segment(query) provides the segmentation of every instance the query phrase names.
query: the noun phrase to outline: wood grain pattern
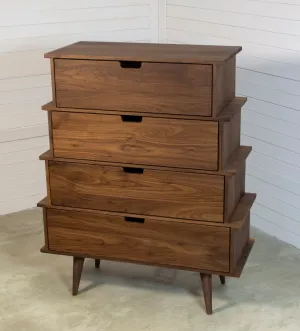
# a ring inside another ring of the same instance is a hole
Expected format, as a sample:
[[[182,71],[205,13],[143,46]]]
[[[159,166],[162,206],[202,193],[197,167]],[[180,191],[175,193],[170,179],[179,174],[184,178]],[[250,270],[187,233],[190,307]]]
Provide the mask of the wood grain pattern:
[[[130,115],[137,116],[143,116],[159,118],[185,119],[192,120],[211,121],[226,122],[230,121],[232,117],[236,114],[247,101],[247,97],[235,97],[228,106],[223,109],[220,113],[215,116],[208,117],[206,116],[191,115],[171,114],[158,113],[134,112],[130,111]],[[108,115],[128,115],[128,111],[122,111],[98,109],[80,109],[72,108],[70,111],[70,108],[56,107],[53,101],[43,105],[41,109],[48,111],[72,112],[83,113],[88,113]]]
[[[241,162],[234,176],[230,176],[225,177],[225,189],[224,218],[225,222],[230,222],[233,213],[234,213],[235,209],[245,192],[245,161]]]
[[[241,257],[250,237],[250,212],[248,212],[248,214],[245,219],[243,225],[238,229],[236,229],[232,230],[233,251],[233,257],[232,264],[233,262],[233,267],[234,269],[236,265]]]
[[[217,222],[223,222],[224,177],[216,175],[181,173],[175,173],[170,171],[144,170],[143,174],[123,172],[127,169],[118,167],[56,162],[49,161],[51,199],[53,205],[95,209],[138,214],[160,216]]]
[[[112,216],[102,216],[90,213],[55,210],[49,209],[47,215],[49,238],[49,249],[55,251],[61,251],[69,253],[91,255],[97,258],[123,258],[134,261],[143,261],[160,264],[167,264],[171,266],[184,266],[229,272],[229,230],[225,228],[199,225],[189,225],[177,223],[168,223],[146,219],[142,223],[127,221],[120,217]]]
[[[55,105],[56,105],[56,98],[55,81],[55,64],[54,59],[50,59],[50,63],[51,77],[52,94],[52,99]]]
[[[170,170],[174,172],[196,173],[207,174],[212,174],[211,170],[195,169],[177,168],[173,167],[169,168],[163,168],[159,166],[142,164],[134,163],[136,164],[102,161],[78,159],[63,158],[57,157],[53,158],[49,150],[40,155],[39,158],[41,160],[53,160],[63,162],[73,162],[87,164],[103,165],[107,165],[125,167],[132,167],[148,169],[157,170]],[[243,161],[244,163],[253,148],[250,146],[240,146],[232,155],[229,160],[228,163],[224,169],[219,169],[218,171],[212,172],[216,175],[231,176],[235,175]]]
[[[122,68],[119,61],[60,60],[55,58],[56,103],[57,107],[117,110],[142,112],[163,113],[211,116],[211,108],[212,67],[208,65],[178,64],[164,63],[142,63],[140,68]]]
[[[215,64],[213,67],[213,107],[212,113],[215,117],[225,108],[230,104],[235,97],[235,86],[236,64],[236,58],[234,57],[229,60],[221,64]]]
[[[239,46],[217,46],[195,45],[169,44],[141,43],[106,42],[95,42],[81,41],[53,51],[45,54],[45,58],[85,59],[98,60],[122,60],[135,61],[158,62],[185,63],[203,63],[207,64],[223,62],[234,56],[243,49]]]
[[[111,115],[87,114],[52,112],[54,155],[56,157],[95,160],[137,164],[141,164],[213,170],[218,170],[218,122],[208,121],[192,121],[188,120],[142,117],[140,122],[123,122],[121,116]]]
[[[220,132],[220,140],[221,148],[219,149],[220,155],[219,154],[220,163],[220,167],[223,168],[227,165],[230,159],[233,154],[240,146],[241,121],[241,112],[239,109],[234,116],[233,116],[229,122],[222,122],[222,129]]]
[[[239,229],[242,225],[255,199],[256,194],[250,193],[245,193],[239,202],[231,219],[230,222],[225,223],[221,223],[215,222],[213,225],[217,227],[223,227],[235,229]],[[43,198],[37,205],[38,207],[55,209],[69,211],[88,212],[97,214],[106,215],[120,216],[122,217],[127,216],[141,218],[145,217],[145,215],[130,213],[124,213],[120,212],[99,210],[86,208],[82,209],[83,208],[70,207],[64,206],[50,205],[47,200],[47,198]],[[166,217],[154,216],[146,216],[154,220],[168,222],[178,222],[188,224],[195,225],[195,221],[186,219]],[[197,224],[208,225],[207,221],[197,221]]]

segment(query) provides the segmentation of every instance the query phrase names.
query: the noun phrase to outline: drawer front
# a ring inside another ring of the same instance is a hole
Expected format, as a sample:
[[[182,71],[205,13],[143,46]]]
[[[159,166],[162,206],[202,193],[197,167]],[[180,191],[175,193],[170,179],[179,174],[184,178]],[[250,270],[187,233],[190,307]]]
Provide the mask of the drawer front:
[[[110,166],[57,162],[50,161],[48,167],[49,171],[51,203],[58,206],[64,206],[111,211],[138,214],[217,222],[223,222],[224,177],[216,175],[186,173],[133,168],[126,168]]]
[[[198,121],[175,119],[127,116],[56,112],[52,113],[54,157],[81,159],[115,162],[177,167],[210,170],[218,170],[218,123],[211,121]]]
[[[109,61],[72,60],[62,59],[55,59],[55,87],[57,107],[116,110],[143,112],[177,114],[211,116],[212,112],[212,65],[161,63],[148,63]]]
[[[49,250],[95,257],[120,259],[158,264],[180,266],[208,270],[229,272],[229,228],[175,222],[159,221],[148,219],[140,219],[73,211],[47,209],[47,219]]]

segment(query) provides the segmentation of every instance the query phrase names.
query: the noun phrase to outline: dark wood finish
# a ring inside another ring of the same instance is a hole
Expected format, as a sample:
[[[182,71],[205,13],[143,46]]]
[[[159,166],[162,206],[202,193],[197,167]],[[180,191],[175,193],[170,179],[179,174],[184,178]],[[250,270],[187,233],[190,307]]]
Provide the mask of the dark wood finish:
[[[49,150],[40,155],[39,160],[53,160],[63,162],[72,162],[86,164],[91,164],[108,166],[129,167],[142,168],[146,169],[159,170],[169,170],[174,172],[195,173],[208,174],[212,175],[212,171],[199,169],[192,169],[169,167],[163,167],[155,166],[147,164],[147,165],[138,164],[113,162],[89,160],[75,159],[64,158],[56,157],[52,158],[50,150]],[[230,158],[228,163],[226,167],[222,170],[214,171],[213,174],[226,176],[233,176],[237,173],[240,166],[247,158],[253,148],[249,146],[240,146],[233,154]]]
[[[243,254],[238,263],[234,272],[214,272],[210,270],[201,269],[197,268],[193,268],[186,266],[176,266],[176,267],[166,264],[159,264],[151,262],[143,261],[132,261],[125,258],[117,259],[119,258],[113,258],[101,257],[101,260],[106,260],[118,262],[122,262],[138,264],[144,265],[164,267],[165,268],[175,268],[180,270],[184,270],[197,272],[217,274],[218,275],[222,275],[230,277],[239,278],[241,275],[246,262],[250,254],[255,241],[253,238],[250,238],[247,245],[244,250]],[[75,255],[72,253],[68,253],[60,251],[51,251],[44,246],[39,250],[43,253],[58,255],[73,256]],[[86,254],[82,255],[77,253],[76,256],[95,259],[95,257]]]
[[[234,175],[229,177],[230,176],[225,177],[225,194],[224,199],[225,197],[224,206],[224,218],[225,222],[230,222],[233,213],[234,213],[235,209],[243,195],[245,194],[245,163],[244,161],[240,163],[239,167]]]
[[[219,276],[221,284],[224,285],[226,281],[225,278],[225,276],[221,275]]]
[[[55,105],[56,105],[56,100],[55,83],[55,66],[54,59],[50,59],[50,63],[51,77],[52,94],[52,99]]]
[[[242,47],[238,46],[217,46],[195,45],[166,44],[144,43],[103,42],[97,42],[81,41],[53,51],[45,54],[45,58],[85,59],[96,60],[120,60],[135,61],[158,62],[183,63],[197,63],[204,64],[218,63],[226,61],[234,56],[242,50]]]
[[[237,111],[234,115],[229,122],[223,123],[222,127],[222,131],[220,134],[220,140],[221,148],[219,149],[220,153],[220,168],[224,168],[228,163],[231,156],[238,149],[240,145],[240,130],[241,116],[241,112]]]
[[[208,122],[174,119],[159,119],[147,117],[123,117],[114,115],[87,114],[52,112],[54,154],[55,158],[72,158],[103,161],[162,166],[217,170],[218,166],[218,122]],[[143,120],[140,122],[129,122],[135,120]]]
[[[248,213],[241,227],[232,230],[232,241],[231,252],[232,250],[231,257],[231,270],[235,269],[238,262],[242,256],[245,248],[247,245],[249,240],[250,234],[250,214]]]
[[[82,257],[75,257],[74,255],[73,260],[73,278],[72,291],[72,295],[74,296],[78,294],[78,292],[81,276],[83,268],[84,260],[84,258]]]
[[[230,121],[234,114],[241,110],[241,107],[246,103],[247,99],[246,97],[235,97],[228,106],[223,109],[220,113],[215,116],[209,117],[205,116],[185,115],[175,114],[153,113],[139,112],[135,112],[129,111],[133,116],[143,116],[159,118],[186,119],[190,120],[213,121],[225,122]],[[42,106],[42,109],[48,111],[58,111],[63,112],[84,113],[96,114],[111,115],[127,115],[128,111],[122,111],[98,109],[80,109],[72,108],[70,111],[70,108],[56,107],[52,101]]]
[[[212,275],[210,274],[200,273],[201,280],[204,298],[206,311],[207,314],[210,315],[212,314]]]
[[[47,192],[47,196],[48,202],[51,206],[51,201],[50,182],[49,172],[48,165],[49,161],[47,159],[45,162],[46,181]]]
[[[43,220],[44,232],[45,246],[48,250],[49,249],[48,238],[48,234],[47,217],[47,209],[45,208],[43,208]]]
[[[235,96],[235,84],[236,62],[236,58],[234,57],[229,60],[221,64],[215,64],[213,67],[213,73],[214,77],[213,82],[213,109],[212,114],[216,116],[218,114],[227,106],[228,106]]]
[[[141,68],[122,68],[118,61],[100,61],[55,59],[55,77],[56,103],[57,107],[78,108],[99,109],[159,113],[211,116],[212,102],[211,98],[212,82],[212,66],[206,65],[159,63],[142,63]]]
[[[53,138],[52,121],[51,112],[48,112],[47,117],[48,117],[48,121],[49,137],[49,143],[51,155],[52,158],[53,156]]]
[[[212,225],[222,227],[237,229],[241,227],[255,199],[256,194],[250,193],[246,193],[242,198],[239,203],[234,213],[230,222],[224,223],[220,223],[216,222]],[[112,211],[107,211],[90,209],[86,208],[82,209],[73,207],[49,205],[47,202],[47,198],[45,198],[38,203],[38,207],[57,209],[59,210],[74,211],[85,212],[83,211],[104,215],[111,215],[124,217],[125,216],[137,217],[138,218],[143,218],[145,215],[129,213],[124,213]],[[165,217],[153,216],[146,216],[154,220],[168,222],[178,222],[182,223],[195,225],[195,221],[191,220],[176,218]],[[206,221],[197,221],[197,224],[208,225]]]
[[[218,227],[206,225],[189,225],[178,222],[170,223],[152,220],[147,218],[139,219],[130,217],[104,216],[86,212],[68,211],[48,209],[47,214],[49,249],[55,251],[93,256],[98,259],[104,256],[108,258],[128,259],[134,261],[143,261],[160,264],[168,264],[172,266],[184,266],[229,272],[229,251],[230,229]]]
[[[119,261],[196,271],[200,273],[207,314],[212,314],[212,274],[216,274],[224,285],[226,276],[240,277],[255,240],[249,238],[250,209],[255,199],[255,194],[245,193],[245,161],[251,150],[249,146],[240,146],[240,135],[241,109],[247,98],[235,97],[236,54],[240,51],[240,47],[221,47],[211,46],[80,42],[44,55],[51,58],[51,70],[53,101],[42,108],[48,111],[50,150],[39,157],[46,161],[47,184],[47,197],[38,204],[44,208],[45,245],[40,251],[47,253],[73,256],[73,295],[77,294],[85,257],[94,259],[95,268],[99,268],[101,260]]]
[[[55,162],[49,161],[49,168],[51,199],[53,205],[95,209],[165,217],[182,218],[194,220],[202,220],[214,222],[223,222],[224,177],[215,175],[180,173],[174,173],[170,171],[163,171],[133,168],[127,168],[84,164]]]

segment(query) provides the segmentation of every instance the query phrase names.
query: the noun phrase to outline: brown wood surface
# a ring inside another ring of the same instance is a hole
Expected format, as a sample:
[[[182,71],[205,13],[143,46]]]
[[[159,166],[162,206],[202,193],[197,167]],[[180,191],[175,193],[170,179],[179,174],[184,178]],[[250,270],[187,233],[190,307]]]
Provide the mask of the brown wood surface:
[[[52,117],[51,112],[48,112],[47,116],[48,120],[48,127],[49,141],[49,145],[52,158],[53,156],[53,136],[52,121]]]
[[[241,121],[241,112],[239,109],[234,115],[229,122],[224,122],[220,125],[222,125],[222,129],[220,133],[220,147],[219,151],[220,167],[223,168],[227,165],[230,159],[233,154],[240,146]]]
[[[39,160],[52,160],[64,162],[73,162],[86,164],[105,165],[142,168],[156,170],[161,170],[179,172],[191,173],[212,174],[210,170],[196,169],[192,169],[169,167],[162,167],[150,165],[144,165],[136,163],[135,164],[127,163],[108,162],[106,161],[104,162],[92,160],[74,159],[55,157],[54,159],[51,155],[51,151],[49,150],[39,156]],[[220,169],[217,171],[212,172],[218,175],[231,176],[235,175],[240,167],[241,163],[245,161],[250,153],[253,147],[247,146],[240,146],[232,155],[229,160],[228,163],[224,169]]]
[[[166,63],[142,63],[141,68],[122,68],[118,61],[105,61],[71,60],[55,59],[56,103],[57,107],[117,110],[143,112],[178,114],[211,116],[212,67],[208,65],[178,64]]]
[[[47,159],[45,162],[46,181],[47,193],[47,198],[50,205],[51,205],[51,199],[50,182],[49,172],[48,165],[49,161]]]
[[[241,227],[237,229],[232,229],[231,236],[232,243],[231,250],[231,271],[235,270],[239,260],[240,260],[247,245],[250,237],[250,213],[249,211]]]
[[[52,112],[54,156],[60,158],[66,158],[94,160],[138,164],[213,170],[218,170],[218,122],[208,121],[192,121],[188,120],[142,117],[140,122],[130,122],[122,121],[122,116],[93,114]]]
[[[215,222],[213,226],[220,227],[225,227],[235,229],[239,229],[244,223],[244,221],[255,199],[256,195],[252,193],[246,193],[241,199],[232,216],[230,222],[224,223]],[[104,215],[109,215],[120,216],[122,217],[127,216],[141,218],[145,217],[145,215],[130,213],[125,213],[119,212],[98,210],[86,208],[83,209],[81,208],[62,206],[50,205],[47,200],[47,198],[43,198],[37,205],[38,207],[49,208],[70,211],[87,212]],[[146,216],[149,218],[160,221],[169,222],[177,222],[194,225],[195,221],[186,219],[166,217],[154,216]],[[197,224],[207,225],[208,223],[205,221],[197,221],[196,220]]]
[[[190,120],[213,121],[225,122],[230,121],[232,117],[236,114],[236,112],[240,111],[242,106],[246,103],[247,99],[246,97],[235,97],[230,103],[230,104],[223,109],[220,113],[215,116],[207,117],[208,116],[186,115],[174,114],[154,113],[138,112],[134,112],[130,111],[130,114],[136,116],[143,116],[159,118],[186,119]],[[88,113],[108,115],[128,115],[128,111],[122,111],[98,109],[80,109],[72,108],[71,111],[73,114],[74,112],[81,113]],[[70,108],[56,107],[54,102],[52,101],[40,107],[44,110],[51,111],[70,112]]]
[[[80,257],[73,257],[73,278],[72,291],[72,295],[74,295],[74,296],[78,294],[78,291],[81,277],[84,263],[84,258]]]
[[[233,214],[240,200],[244,194],[245,192],[245,162],[241,162],[234,176],[226,176],[225,179],[225,193],[224,214],[224,218],[225,222],[230,222]]]
[[[53,251],[60,251],[68,253],[92,255],[96,258],[123,258],[134,261],[145,261],[150,263],[165,264],[172,266],[181,266],[218,271],[229,272],[229,245],[230,233],[229,229],[225,228],[195,224],[191,225],[176,223],[170,223],[152,220],[145,218],[143,223],[126,220],[122,217],[112,216],[103,216],[90,213],[49,209],[47,215],[49,242],[49,249]]]
[[[237,46],[217,46],[195,45],[169,44],[141,43],[106,42],[97,42],[81,41],[53,51],[45,54],[45,58],[59,58],[80,59],[103,60],[126,60],[135,61],[158,62],[192,63],[207,63],[207,64],[223,62],[229,59],[241,51],[243,47]]]
[[[215,272],[211,270],[208,270],[190,267],[184,266],[176,266],[176,267],[166,264],[143,261],[135,261],[129,260],[125,258],[105,258],[101,257],[101,259],[106,260],[118,262],[134,263],[137,264],[152,266],[158,266],[168,268],[175,268],[181,270],[185,270],[199,272],[216,274],[217,275],[221,275],[238,278],[241,276],[243,270],[255,242],[255,238],[250,238],[246,247],[238,263],[234,272],[225,272],[219,271]],[[55,251],[47,249],[45,245],[39,250],[43,253],[51,254],[55,255],[76,256],[89,258],[93,259],[96,257],[91,255],[85,254],[86,255],[79,254],[69,253],[61,251]]]
[[[46,221],[47,223],[47,209],[45,208],[43,208],[43,222],[44,232],[45,246],[48,250],[49,249],[48,238],[48,227]]]
[[[210,274],[200,273],[201,280],[203,292],[204,299],[206,312],[209,315],[213,314],[212,313],[212,275]]]
[[[213,67],[213,77],[214,75],[213,84],[213,106],[212,115],[216,116],[235,99],[235,85],[236,63],[236,58],[234,57],[229,60],[221,64],[215,64]]]
[[[122,167],[102,166],[72,163],[55,162],[49,161],[49,167],[51,199],[53,205],[95,209],[155,216],[181,218],[196,220],[202,220],[214,222],[223,222],[224,176],[201,174],[179,173],[168,171],[161,171],[144,169],[142,173],[128,173]]]
[[[54,104],[56,105],[56,101],[55,84],[55,68],[54,59],[50,59],[50,63],[51,77],[52,94],[52,99]]]

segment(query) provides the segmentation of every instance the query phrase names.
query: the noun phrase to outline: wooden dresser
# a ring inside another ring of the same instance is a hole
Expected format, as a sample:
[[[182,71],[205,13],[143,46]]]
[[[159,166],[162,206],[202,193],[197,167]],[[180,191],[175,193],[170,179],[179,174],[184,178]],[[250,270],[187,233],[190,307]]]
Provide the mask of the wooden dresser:
[[[249,238],[250,209],[255,199],[255,194],[245,193],[245,161],[252,148],[240,145],[241,108],[247,99],[235,96],[236,55],[242,47],[119,43],[79,42],[46,54],[51,62],[53,100],[41,108],[48,111],[50,144],[50,150],[39,157],[46,162],[47,184],[47,197],[38,204],[44,211],[45,244],[41,252],[73,256],[73,295],[77,294],[85,257],[95,259],[95,266],[99,267],[100,259],[123,261],[196,271],[200,273],[207,313],[212,314],[212,274],[220,275],[221,283],[225,283],[225,276],[239,277],[255,240]]]

